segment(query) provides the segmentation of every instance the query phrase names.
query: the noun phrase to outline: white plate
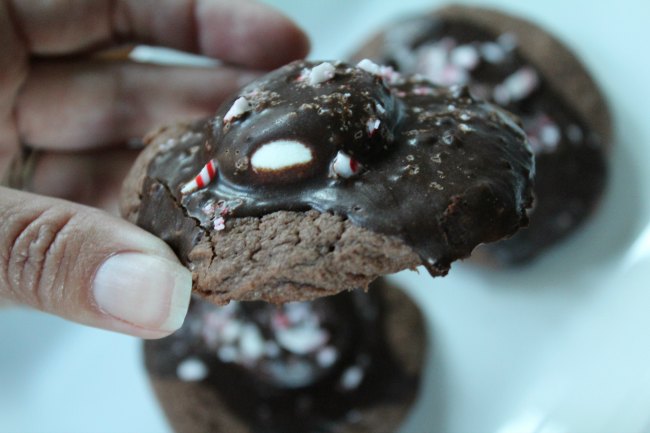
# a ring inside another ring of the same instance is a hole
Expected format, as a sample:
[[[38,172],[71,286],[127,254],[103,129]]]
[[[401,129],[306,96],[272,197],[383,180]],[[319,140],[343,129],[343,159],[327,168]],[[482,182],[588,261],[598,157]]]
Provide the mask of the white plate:
[[[525,2],[501,0],[491,4],[530,18],[556,33],[578,53],[601,85],[610,103],[616,126],[616,146],[611,157],[611,180],[600,210],[579,233],[526,269],[496,272],[456,263],[448,277],[433,280],[425,274],[403,273],[392,278],[404,285],[429,314],[432,349],[422,395],[402,430],[409,433],[440,432],[558,433],[563,432],[650,432],[650,189],[650,118],[648,114],[650,66],[647,45],[650,38],[647,21],[650,14],[643,1],[621,0],[616,2],[564,1]],[[141,364],[138,340],[76,325],[40,313],[15,309],[0,312],[0,432],[85,432],[170,432],[150,391]],[[277,1],[271,1],[297,20],[313,39],[313,58],[343,58],[368,34],[397,15],[433,7],[433,1]]]

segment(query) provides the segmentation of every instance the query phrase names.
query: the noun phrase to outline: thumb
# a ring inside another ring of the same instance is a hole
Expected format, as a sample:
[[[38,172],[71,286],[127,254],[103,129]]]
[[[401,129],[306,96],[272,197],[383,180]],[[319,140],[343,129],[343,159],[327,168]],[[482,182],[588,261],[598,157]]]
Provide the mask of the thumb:
[[[95,209],[60,200],[0,187],[0,219],[2,223],[0,234],[0,299],[21,303],[81,323],[145,338],[158,338],[169,334],[181,326],[189,304],[192,280],[190,272],[180,265],[172,250],[162,241],[141,229],[124,221]]]

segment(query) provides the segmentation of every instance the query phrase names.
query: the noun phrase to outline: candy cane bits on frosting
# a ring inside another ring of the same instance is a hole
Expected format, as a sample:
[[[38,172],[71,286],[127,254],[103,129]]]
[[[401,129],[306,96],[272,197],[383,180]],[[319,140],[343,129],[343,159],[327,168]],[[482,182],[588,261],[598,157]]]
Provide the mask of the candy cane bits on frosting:
[[[213,181],[217,174],[217,170],[215,161],[212,158],[201,170],[198,175],[196,175],[194,179],[184,185],[181,189],[181,194],[188,194],[198,189],[202,189],[203,188]]]

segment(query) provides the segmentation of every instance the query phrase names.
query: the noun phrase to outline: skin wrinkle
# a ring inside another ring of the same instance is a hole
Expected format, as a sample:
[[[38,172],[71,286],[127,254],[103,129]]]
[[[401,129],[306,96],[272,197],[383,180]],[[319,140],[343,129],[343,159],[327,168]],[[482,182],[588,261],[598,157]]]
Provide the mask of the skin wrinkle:
[[[20,295],[21,293],[21,283],[23,280],[23,273],[26,262],[29,260],[29,256],[21,253],[20,249],[16,246],[20,243],[22,235],[26,232],[33,221],[40,219],[45,210],[44,210],[37,213],[37,215],[30,215],[26,216],[17,214],[24,217],[19,219],[14,223],[18,224],[17,230],[12,234],[10,243],[8,245],[9,254],[6,258],[6,266],[8,270],[8,275],[12,275],[14,277],[7,280],[10,287],[14,293]],[[11,270],[18,265],[19,272]]]
[[[23,298],[26,294],[31,300],[21,299],[41,310],[45,310],[51,307],[52,289],[50,282],[44,281],[43,275],[50,275],[45,269],[53,261],[58,264],[58,260],[52,258],[52,254],[56,254],[57,244],[68,242],[60,236],[68,235],[63,232],[72,219],[72,215],[65,213],[58,215],[50,210],[45,210],[34,218],[30,218],[30,222],[20,231],[19,235],[15,238],[11,248],[10,267],[19,269],[12,272],[18,275],[14,291],[21,293]]]
[[[14,241],[11,248],[12,252],[10,259],[13,258],[13,263],[8,266],[14,268],[13,273],[19,276],[15,282],[17,286],[15,291],[31,298],[31,302],[25,300],[39,309],[43,309],[43,298],[39,296],[36,281],[40,280],[42,275],[42,266],[38,266],[43,260],[40,256],[32,250],[32,246],[38,245],[45,231],[40,222],[43,216],[48,211],[43,211],[35,218],[30,221],[20,232]]]
[[[4,276],[5,284],[3,284],[13,296],[14,299],[20,300],[21,296],[20,287],[20,282],[22,279],[22,272],[18,273],[12,272],[12,264],[22,261],[15,259],[13,255],[17,253],[15,247],[21,235],[31,223],[34,219],[38,219],[45,211],[40,212],[35,217],[18,213],[14,213],[12,206],[6,210],[11,215],[17,215],[13,218],[9,215],[6,219],[1,213],[0,215],[5,223],[4,232],[5,230],[7,243],[0,248],[0,258]],[[13,227],[16,229],[13,233],[9,230]],[[4,210],[0,207],[0,211]]]
[[[54,275],[50,279],[52,282],[52,288],[51,293],[56,295],[55,304],[62,304],[65,298],[65,289],[66,273],[61,271],[67,269],[71,269],[75,270],[73,263],[76,257],[80,256],[80,251],[69,252],[69,246],[74,244],[71,242],[64,242],[58,246],[61,257],[60,261],[49,267],[48,271]],[[85,295],[88,297],[85,292],[81,292],[81,298]]]
[[[54,282],[59,274],[69,268],[55,257],[58,253],[63,259],[67,258],[64,254],[69,236],[68,232],[74,233],[74,229],[69,229],[70,226],[74,226],[72,222],[74,215],[68,214],[63,216],[57,227],[53,227],[53,229],[48,235],[47,246],[37,267],[38,272],[37,285],[38,289],[36,294],[39,299],[39,304],[46,307],[49,310],[58,304],[64,298],[63,285],[59,286],[57,291],[57,286]],[[55,266],[51,266],[54,262]]]

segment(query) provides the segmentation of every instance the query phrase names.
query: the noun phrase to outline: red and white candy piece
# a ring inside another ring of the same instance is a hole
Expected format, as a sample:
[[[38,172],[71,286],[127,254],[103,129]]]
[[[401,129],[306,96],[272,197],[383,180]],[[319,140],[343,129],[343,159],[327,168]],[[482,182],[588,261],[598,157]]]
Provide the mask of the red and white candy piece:
[[[191,181],[185,184],[181,189],[181,194],[187,194],[192,192],[198,189],[204,188],[208,184],[215,178],[217,173],[216,164],[214,160],[210,160],[201,170],[197,176]]]
[[[374,117],[371,117],[367,120],[366,125],[368,134],[370,137],[374,136],[377,130],[379,130],[379,129],[381,122],[379,119]]]
[[[353,176],[358,173],[361,169],[360,164],[354,159],[345,153],[341,151],[339,151],[332,162],[330,169],[331,174],[337,177],[349,178]]]

